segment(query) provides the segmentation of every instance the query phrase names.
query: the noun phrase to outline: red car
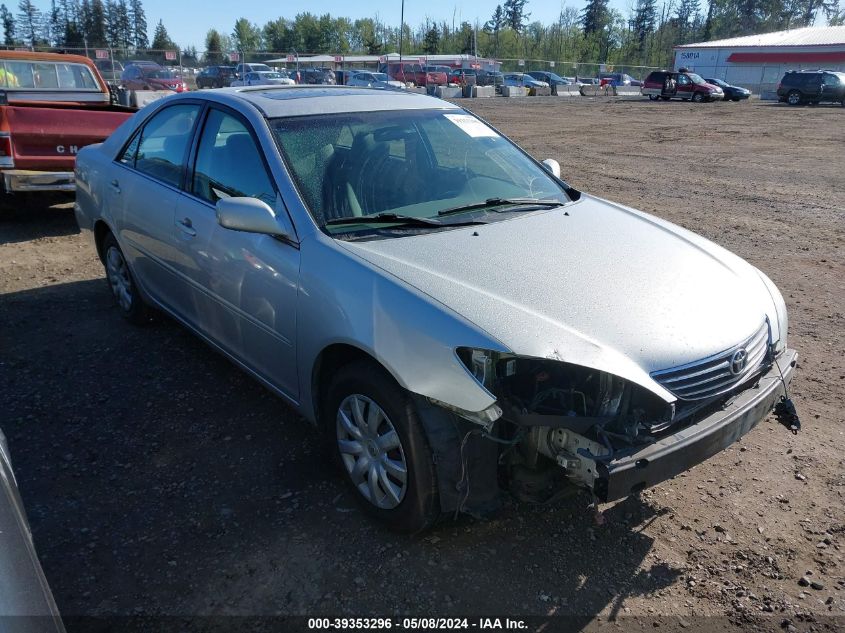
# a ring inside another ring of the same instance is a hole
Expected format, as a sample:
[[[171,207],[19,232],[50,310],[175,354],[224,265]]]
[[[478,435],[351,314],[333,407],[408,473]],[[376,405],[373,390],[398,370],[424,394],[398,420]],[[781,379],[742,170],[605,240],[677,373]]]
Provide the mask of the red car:
[[[121,85],[130,90],[171,90],[177,92],[187,91],[188,87],[180,75],[153,63],[128,63],[121,77]]]
[[[383,72],[389,75],[390,79],[400,81],[406,83],[412,83],[417,86],[438,85],[447,85],[448,81],[447,73],[440,70],[436,70],[431,67],[427,67],[415,62],[406,62],[392,62],[380,65],[379,72]]]
[[[648,96],[653,102],[659,99],[668,100],[675,98],[679,98],[683,100],[698,102],[720,100],[724,98],[724,91],[718,86],[708,83],[697,74],[682,69],[678,72],[658,71],[651,72],[642,84],[641,93]]]

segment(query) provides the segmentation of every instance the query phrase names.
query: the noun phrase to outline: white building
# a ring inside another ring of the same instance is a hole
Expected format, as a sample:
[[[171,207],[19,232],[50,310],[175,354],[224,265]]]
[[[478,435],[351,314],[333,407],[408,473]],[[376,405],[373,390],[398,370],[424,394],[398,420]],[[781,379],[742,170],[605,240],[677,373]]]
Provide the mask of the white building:
[[[827,69],[845,71],[845,26],[828,27],[809,27],[771,33],[676,46],[674,64],[675,70],[685,67],[706,78],[711,77],[722,79],[730,83],[743,86],[761,94],[775,90],[785,71],[805,69]]]

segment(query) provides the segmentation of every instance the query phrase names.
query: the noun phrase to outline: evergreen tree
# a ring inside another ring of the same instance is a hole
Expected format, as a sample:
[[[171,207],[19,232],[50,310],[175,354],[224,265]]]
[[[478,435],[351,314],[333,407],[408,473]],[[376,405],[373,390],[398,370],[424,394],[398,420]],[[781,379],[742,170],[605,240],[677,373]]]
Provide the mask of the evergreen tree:
[[[95,47],[103,47],[108,45],[106,29],[106,18],[105,7],[102,0],[91,0],[87,16],[84,25],[84,31],[87,38],[88,46]],[[83,12],[85,3],[83,1]]]
[[[4,41],[5,46],[13,46],[15,42],[15,19],[11,12],[8,9],[5,4],[0,4],[0,21],[2,21]]]
[[[155,29],[151,48],[156,51],[165,51],[178,49],[178,46],[171,40],[162,20],[159,21]]]
[[[499,37],[501,29],[505,26],[505,14],[502,5],[497,5],[491,18],[484,26],[484,30],[493,35],[494,41],[494,55],[498,55],[499,47]]]
[[[700,6],[699,0],[681,0],[676,13],[676,17],[678,32],[677,43],[682,44],[688,42],[690,30],[693,28],[693,24],[699,14]]]
[[[131,40],[133,45],[138,49],[146,49],[149,44],[149,40],[147,30],[147,23],[142,3],[142,0],[129,0],[128,13],[132,34]]]
[[[261,49],[261,30],[255,25],[251,23],[245,18],[241,18],[236,21],[232,34],[232,39],[238,51],[255,51]]]
[[[426,32],[424,38],[422,50],[429,55],[433,55],[439,53],[440,38],[440,34],[436,24],[433,24]]]
[[[220,32],[212,28],[207,33],[205,41],[205,63],[209,65],[221,65],[223,62],[223,55]]]
[[[525,6],[528,0],[506,0],[503,6],[504,18],[507,25],[518,34],[522,32],[531,14],[525,12]]]
[[[655,30],[657,20],[656,5],[656,0],[638,0],[633,19],[632,29],[637,41],[637,49],[641,56],[645,51],[647,38],[653,34]]]
[[[581,25],[585,36],[602,32],[609,23],[610,15],[608,5],[610,0],[588,0],[587,4],[583,10],[580,19]]]
[[[41,38],[41,34],[42,16],[40,11],[31,0],[20,0],[18,7],[20,12],[17,19],[18,30],[21,37],[28,45],[35,46]]]

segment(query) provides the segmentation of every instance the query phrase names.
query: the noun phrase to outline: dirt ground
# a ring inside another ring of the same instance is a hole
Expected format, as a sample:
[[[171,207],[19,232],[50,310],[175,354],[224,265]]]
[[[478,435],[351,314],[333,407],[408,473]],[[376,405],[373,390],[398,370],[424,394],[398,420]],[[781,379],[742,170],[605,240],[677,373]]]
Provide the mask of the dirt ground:
[[[572,186],[657,214],[716,241],[765,271],[782,290],[790,311],[790,344],[802,355],[792,391],[804,428],[794,436],[771,416],[734,446],[677,478],[605,509],[606,525],[596,526],[581,494],[545,508],[508,503],[492,520],[447,521],[423,537],[408,538],[383,531],[359,512],[316,435],[277,398],[166,318],[140,330],[124,323],[113,305],[94,251],[78,234],[70,208],[31,206],[0,225],[0,423],[6,433],[42,564],[64,615],[252,615],[260,614],[435,615],[579,615],[578,628],[624,615],[679,616],[678,629],[701,621],[774,630],[845,627],[845,453],[843,449],[845,377],[845,109],[838,107],[791,108],[769,103],[691,104],[540,99],[473,101],[470,107],[539,158],[555,157]],[[799,586],[802,575],[822,588]]]

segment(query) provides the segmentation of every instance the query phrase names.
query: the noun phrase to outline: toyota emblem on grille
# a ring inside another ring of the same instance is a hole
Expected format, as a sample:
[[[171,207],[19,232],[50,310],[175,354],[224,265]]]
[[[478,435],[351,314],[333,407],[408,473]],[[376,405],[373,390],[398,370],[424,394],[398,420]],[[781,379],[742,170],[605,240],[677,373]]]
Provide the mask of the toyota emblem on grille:
[[[747,349],[742,348],[733,353],[730,362],[730,366],[729,368],[732,375],[739,375],[745,369],[748,357]]]

